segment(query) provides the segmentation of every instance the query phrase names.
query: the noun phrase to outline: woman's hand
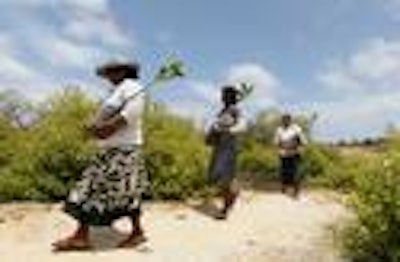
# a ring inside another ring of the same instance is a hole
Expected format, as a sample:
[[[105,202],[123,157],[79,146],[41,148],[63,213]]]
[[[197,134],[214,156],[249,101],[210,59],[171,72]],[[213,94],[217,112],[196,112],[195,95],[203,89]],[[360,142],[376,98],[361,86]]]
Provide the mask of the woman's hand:
[[[208,146],[214,146],[218,143],[220,134],[220,131],[216,129],[214,125],[208,130],[208,132],[206,134],[205,141]]]
[[[93,133],[96,138],[102,139],[106,139],[113,135],[116,131],[115,127],[114,127],[110,125],[106,125],[99,128],[95,128]]]
[[[119,115],[116,115],[116,116],[112,118],[105,121],[99,121],[92,124],[87,127],[88,132],[92,134],[95,138],[102,139],[106,139],[113,135],[113,134],[126,125],[127,125],[125,118]]]

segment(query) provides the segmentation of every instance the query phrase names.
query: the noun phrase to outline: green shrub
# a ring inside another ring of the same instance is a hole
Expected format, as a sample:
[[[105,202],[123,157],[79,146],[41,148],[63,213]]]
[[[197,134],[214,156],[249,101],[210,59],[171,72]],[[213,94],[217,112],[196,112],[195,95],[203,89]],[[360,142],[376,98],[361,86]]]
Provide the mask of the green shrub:
[[[375,168],[380,159],[380,154],[360,152],[356,150],[349,153],[345,153],[341,152],[341,149],[337,149],[320,146],[312,146],[308,148],[304,157],[304,167],[305,171],[311,178],[311,183],[315,184],[345,193],[353,192],[356,188],[356,181],[359,177],[363,177],[364,174]]]
[[[40,199],[44,199],[42,195],[34,189],[33,185],[33,181],[30,177],[15,173],[14,170],[2,170],[0,177],[0,202],[12,200]]]
[[[87,138],[82,127],[94,107],[93,103],[77,90],[69,90],[53,98],[48,102],[46,111],[40,111],[41,119],[31,128],[17,131],[4,140],[0,144],[9,154],[8,164],[0,168],[0,201],[17,199],[48,200],[60,199],[64,197],[70,184],[78,177],[86,159],[93,154],[93,147]]]
[[[351,192],[354,188],[355,178],[364,172],[360,169],[363,169],[358,161],[353,159],[340,159],[340,158],[335,161],[327,161],[321,174],[312,178],[310,183],[329,188],[334,190],[338,190],[342,192]]]
[[[400,169],[399,158],[393,155],[389,155],[379,161],[374,163],[366,164],[369,168],[366,167],[355,179],[355,185],[351,203],[356,215],[356,220],[347,227],[343,235],[343,240],[346,253],[353,261],[372,262],[396,262],[400,261]]]
[[[253,143],[247,145],[242,149],[238,159],[239,173],[248,174],[254,177],[259,178],[267,182],[269,181],[276,180],[277,177],[278,159],[277,155],[273,148],[264,145],[256,142],[251,142]]]
[[[306,146],[304,152],[302,156],[301,169],[301,173],[305,178],[309,179],[313,179],[326,176],[326,175],[330,170],[331,165],[334,160],[336,160],[336,156],[333,150],[324,147],[316,144],[311,143]]]
[[[96,148],[85,133],[83,127],[89,117],[93,112],[96,105],[78,90],[69,90],[49,99],[47,103],[36,109],[40,117],[34,126],[25,130],[18,129],[14,130],[6,121],[0,122],[0,149],[3,149],[0,155],[0,195],[0,201],[15,200],[56,200],[64,198],[69,188],[79,177],[92,155],[96,152]],[[145,154],[147,166],[153,185],[153,196],[157,198],[182,199],[194,195],[204,189],[207,165],[209,160],[209,153],[203,142],[203,135],[195,129],[191,122],[166,112],[164,107],[154,105],[146,117],[146,139]]]
[[[0,168],[1,168],[9,164],[15,151],[14,144],[15,146],[15,139],[18,135],[19,131],[18,129],[13,127],[11,122],[5,117],[1,115],[0,116]]]
[[[168,113],[163,106],[153,106],[146,117],[146,145],[145,149],[147,168],[149,172],[153,188],[153,193],[155,198],[180,199],[193,195],[204,189],[207,167],[209,159],[209,153],[204,143],[203,136],[200,132],[196,130],[191,122]]]

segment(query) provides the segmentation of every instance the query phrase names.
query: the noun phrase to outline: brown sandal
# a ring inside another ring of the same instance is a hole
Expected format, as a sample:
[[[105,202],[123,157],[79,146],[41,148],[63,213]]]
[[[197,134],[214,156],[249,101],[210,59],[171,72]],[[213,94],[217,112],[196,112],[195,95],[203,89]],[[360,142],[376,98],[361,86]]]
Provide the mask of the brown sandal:
[[[226,220],[228,216],[228,214],[231,210],[237,199],[239,195],[238,191],[234,193],[230,193],[230,194],[225,201],[225,205],[223,209],[218,212],[215,216],[215,219],[220,220]]]
[[[222,210],[220,211],[213,217],[217,220],[226,220],[228,215],[228,211],[226,210]]]
[[[134,248],[138,246],[143,243],[147,242],[147,238],[142,234],[139,235],[131,236],[124,240],[119,244],[118,243],[118,248]]]
[[[53,247],[55,252],[75,251],[84,251],[92,249],[92,247],[89,243],[88,241],[85,241],[74,238],[65,238],[67,239],[60,240],[52,244]]]

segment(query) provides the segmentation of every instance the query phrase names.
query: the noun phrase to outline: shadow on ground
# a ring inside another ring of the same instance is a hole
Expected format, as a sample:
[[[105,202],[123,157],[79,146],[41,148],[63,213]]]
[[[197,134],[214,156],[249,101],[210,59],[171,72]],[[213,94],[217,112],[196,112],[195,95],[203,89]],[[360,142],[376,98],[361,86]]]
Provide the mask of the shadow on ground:
[[[90,239],[93,246],[90,250],[83,251],[79,251],[80,253],[85,252],[91,253],[92,252],[104,252],[122,249],[117,247],[119,243],[128,237],[128,232],[123,232],[113,227],[92,227],[90,234]],[[152,253],[152,250],[144,243],[134,248],[136,252],[145,253]],[[62,251],[53,251],[53,253],[57,254],[68,253]]]
[[[195,211],[201,214],[202,215],[209,217],[213,219],[218,215],[219,211],[218,207],[214,202],[210,201],[206,201],[204,202],[193,204],[188,204],[188,207],[192,208]]]

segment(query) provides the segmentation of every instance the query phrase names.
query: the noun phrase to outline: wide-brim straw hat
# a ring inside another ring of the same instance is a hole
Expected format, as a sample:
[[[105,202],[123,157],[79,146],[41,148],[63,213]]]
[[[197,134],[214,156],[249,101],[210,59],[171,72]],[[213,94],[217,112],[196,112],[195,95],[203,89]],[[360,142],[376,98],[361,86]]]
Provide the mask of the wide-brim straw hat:
[[[138,72],[140,68],[139,64],[135,62],[110,62],[101,66],[96,69],[96,74],[101,77],[107,77],[109,74],[120,71],[132,72],[133,71]]]

